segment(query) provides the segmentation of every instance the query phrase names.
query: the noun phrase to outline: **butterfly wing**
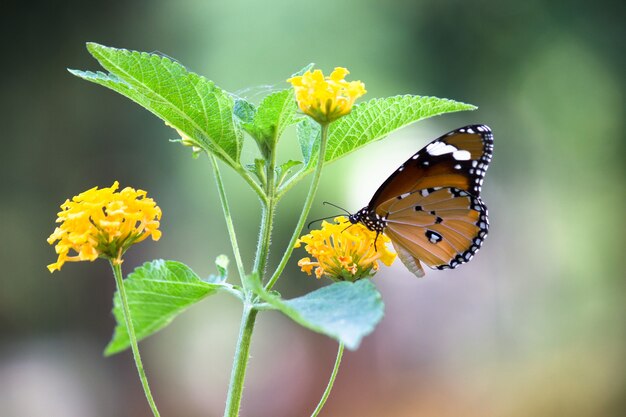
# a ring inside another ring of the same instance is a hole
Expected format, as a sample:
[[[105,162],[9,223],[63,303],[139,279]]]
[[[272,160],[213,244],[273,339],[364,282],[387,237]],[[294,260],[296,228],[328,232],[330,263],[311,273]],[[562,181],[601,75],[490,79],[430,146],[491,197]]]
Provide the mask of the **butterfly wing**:
[[[379,188],[367,206],[382,216],[394,198],[423,189],[438,187],[452,187],[469,192],[475,196],[479,196],[484,176],[492,157],[493,145],[493,135],[490,128],[485,125],[469,125],[450,132],[436,139],[416,153],[397,169]]]
[[[479,197],[484,176],[492,157],[493,147],[493,136],[490,128],[484,125],[469,125],[450,132],[436,139],[415,154],[397,169],[381,186],[371,200],[368,209],[386,221],[384,232],[391,240],[402,262],[417,276],[424,276],[421,262],[432,268],[443,269],[455,267],[470,260],[479,249],[488,231],[487,208]]]
[[[465,191],[455,188],[446,187],[433,190],[420,190],[395,201],[387,215],[385,233],[391,240],[403,263],[416,275],[423,276],[420,261],[432,268],[442,269],[453,268],[470,260],[478,250],[487,234],[489,225],[486,207],[479,198],[471,195]]]

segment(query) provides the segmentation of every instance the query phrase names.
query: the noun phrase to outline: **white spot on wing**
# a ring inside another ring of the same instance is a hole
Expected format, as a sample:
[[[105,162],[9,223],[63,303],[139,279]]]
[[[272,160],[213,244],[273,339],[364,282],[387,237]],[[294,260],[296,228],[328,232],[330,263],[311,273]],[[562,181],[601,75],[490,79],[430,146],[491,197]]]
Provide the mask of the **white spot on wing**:
[[[457,150],[453,152],[453,158],[458,161],[464,160],[468,160],[471,158],[471,154],[469,151],[465,150]]]
[[[428,145],[426,148],[427,153],[433,156],[437,156],[458,151],[456,147],[452,145],[446,144],[440,141],[438,141]]]

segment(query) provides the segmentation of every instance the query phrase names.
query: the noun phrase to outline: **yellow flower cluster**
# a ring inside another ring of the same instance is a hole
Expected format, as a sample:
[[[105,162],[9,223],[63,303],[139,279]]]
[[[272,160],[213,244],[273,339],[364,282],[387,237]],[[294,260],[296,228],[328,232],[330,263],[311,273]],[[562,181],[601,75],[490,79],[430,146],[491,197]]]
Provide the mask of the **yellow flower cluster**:
[[[349,72],[346,68],[336,67],[329,77],[324,77],[322,70],[308,71],[301,76],[293,77],[287,80],[293,85],[297,102],[301,110],[321,124],[327,124],[350,112],[356,99],[366,93],[364,84],[359,81],[348,82],[343,79]]]
[[[140,242],[150,236],[156,241],[162,236],[159,230],[161,211],[152,198],[146,198],[146,192],[127,187],[118,192],[119,183],[116,181],[111,187],[100,189],[95,187],[82,193],[63,203],[56,222],[61,223],[50,236],[47,241],[52,245],[56,243],[55,250],[58,255],[58,261],[47,266],[50,272],[61,269],[65,262],[92,261],[100,257],[107,258],[119,263],[123,254],[132,244]],[[68,256],[71,249],[77,254]]]
[[[391,240],[380,233],[377,238],[375,233],[360,223],[351,225],[343,215],[334,219],[335,223],[322,222],[322,228],[300,238],[296,243],[296,247],[300,247],[303,242],[305,246],[305,250],[317,260],[313,261],[308,257],[302,258],[298,263],[302,271],[310,275],[314,267],[316,277],[320,278],[324,275],[335,281],[354,281],[374,275],[379,268],[378,260],[389,267],[396,258],[396,254],[388,250],[385,244]],[[373,245],[376,240],[376,247]]]

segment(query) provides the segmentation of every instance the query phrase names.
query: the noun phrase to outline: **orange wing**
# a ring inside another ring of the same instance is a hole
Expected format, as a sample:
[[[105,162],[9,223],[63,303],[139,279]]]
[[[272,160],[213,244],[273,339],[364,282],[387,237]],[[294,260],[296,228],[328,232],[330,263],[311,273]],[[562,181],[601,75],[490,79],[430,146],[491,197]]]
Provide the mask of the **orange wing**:
[[[482,125],[471,125],[460,128],[438,138],[416,153],[397,169],[379,188],[367,206],[382,215],[387,211],[390,200],[419,190],[437,187],[451,187],[468,192],[475,196],[479,196],[484,175],[491,160],[493,148],[493,135],[489,127]]]
[[[391,240],[403,263],[418,276],[424,275],[419,261],[432,268],[442,269],[453,268],[470,260],[480,247],[488,231],[487,209],[480,199],[471,195],[467,191],[456,188],[447,187],[428,190],[420,190],[395,199],[388,206],[389,211],[384,214],[387,224],[384,232]]]

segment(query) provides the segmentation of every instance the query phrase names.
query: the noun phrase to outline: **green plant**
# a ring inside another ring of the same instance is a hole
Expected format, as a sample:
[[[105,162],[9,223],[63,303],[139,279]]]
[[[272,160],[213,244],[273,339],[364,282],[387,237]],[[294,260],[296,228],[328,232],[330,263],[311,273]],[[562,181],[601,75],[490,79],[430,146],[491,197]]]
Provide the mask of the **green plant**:
[[[217,274],[204,278],[182,263],[174,261],[153,260],[134,270],[123,281],[120,262],[112,262],[118,288],[114,298],[114,313],[117,323],[113,338],[104,352],[108,355],[132,348],[144,389],[155,416],[159,415],[149,390],[136,343],[163,328],[188,307],[218,292],[226,292],[242,302],[243,312],[224,416],[238,416],[256,315],[267,310],[278,310],[304,327],[336,339],[339,343],[338,355],[329,384],[313,416],[319,413],[330,391],[340,363],[344,345],[349,349],[356,349],[364,336],[372,331],[383,315],[383,304],[379,293],[369,279],[336,282],[295,299],[285,300],[274,289],[297,243],[316,193],[324,166],[388,135],[399,128],[422,119],[449,112],[472,110],[474,106],[445,99],[407,95],[369,100],[353,106],[355,100],[366,91],[362,83],[344,81],[347,70],[337,69],[327,78],[308,66],[290,78],[294,88],[272,92],[256,105],[223,90],[207,79],[191,72],[178,63],[157,55],[112,48],[90,43],[87,48],[107,72],[69,70],[74,75],[118,92],[150,111],[179,133],[181,144],[191,147],[196,156],[206,155],[212,166],[234,255],[238,281],[233,282],[225,254],[216,258]],[[262,212],[258,243],[252,266],[243,263],[221,173],[223,164],[241,176],[257,196]],[[268,271],[267,261],[277,205],[286,194],[309,174],[312,178],[302,212],[276,270]],[[302,156],[301,160],[277,161],[277,149],[282,133],[294,124]],[[250,139],[255,142],[259,155],[252,161],[242,161],[241,154],[243,142]],[[366,268],[362,275],[369,276],[378,268],[375,259]]]

